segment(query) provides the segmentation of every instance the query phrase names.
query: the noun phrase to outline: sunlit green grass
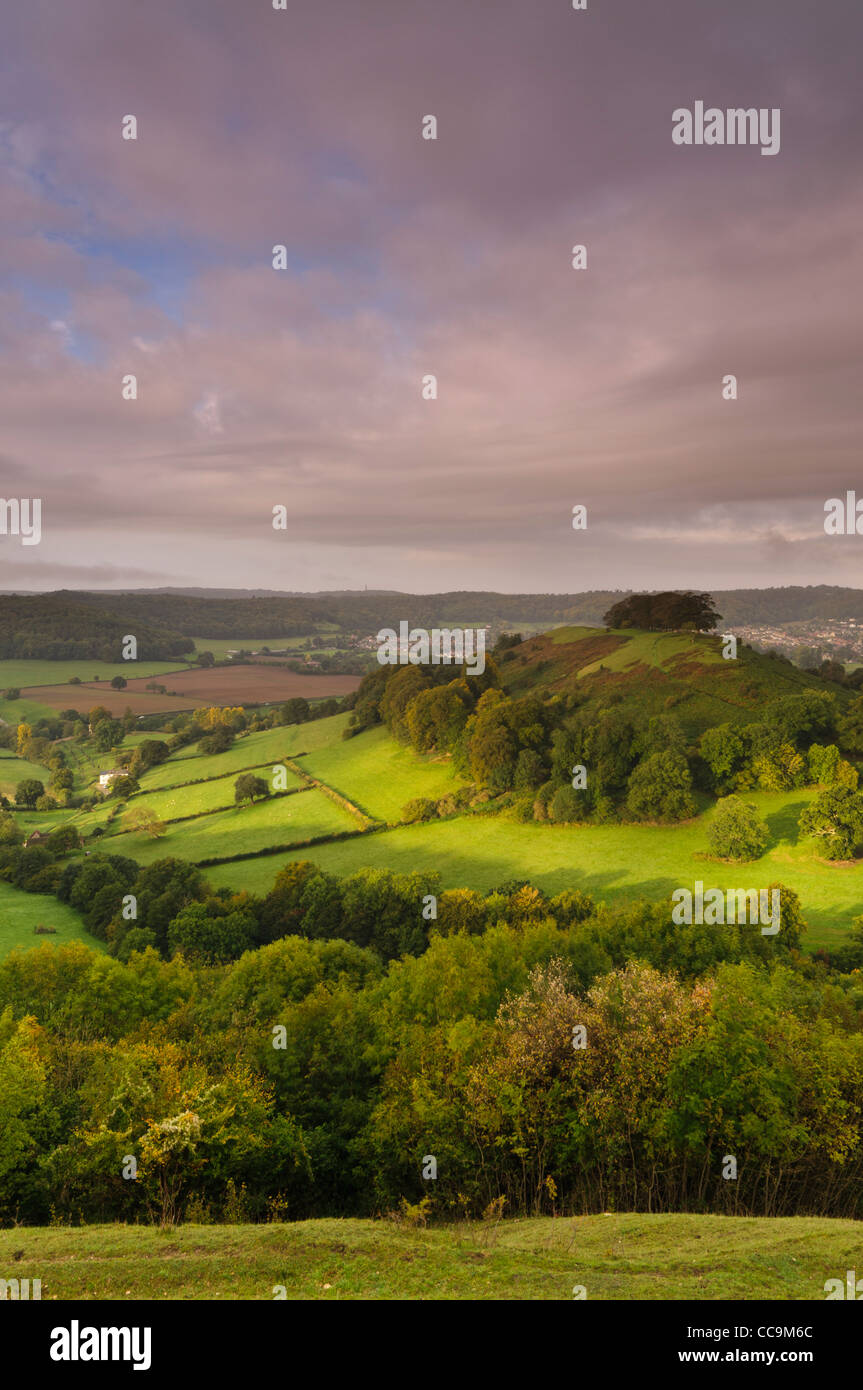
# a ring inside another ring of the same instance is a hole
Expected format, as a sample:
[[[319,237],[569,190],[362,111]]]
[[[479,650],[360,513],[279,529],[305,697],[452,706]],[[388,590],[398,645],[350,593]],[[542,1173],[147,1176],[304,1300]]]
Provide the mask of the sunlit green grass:
[[[797,817],[815,791],[746,794],[767,820],[771,835],[767,852],[760,860],[736,866],[707,859],[707,824],[716,810],[712,808],[689,823],[675,826],[520,824],[497,816],[471,816],[404,827],[268,859],[210,869],[212,883],[266,891],[276,871],[292,858],[308,858],[329,872],[344,875],[366,866],[391,868],[396,871],[438,870],[445,888],[465,886],[485,892],[507,880],[524,877],[550,894],[569,888],[584,890],[600,902],[621,903],[639,897],[665,902],[676,887],[692,887],[697,878],[707,887],[759,889],[779,880],[799,894],[810,931],[806,941],[809,946],[837,944],[845,938],[853,918],[863,912],[863,864],[831,865],[818,860],[815,841],[797,842]]]
[[[167,833],[157,839],[140,834],[107,835],[98,846],[106,852],[127,855],[143,864],[169,856],[175,856],[193,861],[262,849],[275,844],[287,844],[321,835],[356,829],[357,820],[315,788],[292,795],[240,807],[167,827]]]
[[[349,716],[342,714],[323,719],[242,735],[222,754],[199,755],[194,744],[178,750],[167,761],[144,776],[141,789],[155,790],[193,780],[221,775],[270,762],[274,764],[299,752],[321,748],[330,742],[339,740]]]
[[[227,807],[234,803],[236,780],[241,774],[233,772],[226,776],[197,785],[164,790],[137,796],[129,804],[132,809],[145,808],[164,820]],[[272,790],[272,766],[268,763],[254,771],[253,775],[261,777]],[[301,785],[300,778],[285,768],[284,790]]]
[[[340,740],[303,758],[300,765],[308,772],[323,781],[363,808],[372,817],[393,822],[400,819],[406,801],[421,797],[437,800],[465,783],[454,774],[450,761],[443,758],[425,758],[393,740],[381,725],[350,740]]]

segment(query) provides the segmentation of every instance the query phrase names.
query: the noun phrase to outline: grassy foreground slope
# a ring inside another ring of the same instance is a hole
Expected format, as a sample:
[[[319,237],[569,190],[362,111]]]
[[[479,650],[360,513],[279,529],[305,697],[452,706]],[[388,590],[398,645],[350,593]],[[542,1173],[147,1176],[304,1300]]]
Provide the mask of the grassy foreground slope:
[[[728,1299],[823,1300],[825,1280],[840,1277],[863,1261],[863,1226],[850,1220],[628,1214],[511,1220],[497,1224],[465,1223],[419,1230],[402,1228],[386,1221],[327,1219],[286,1224],[156,1227],[109,1225],[72,1228],[18,1228],[0,1232],[0,1277],[41,1278],[43,1299],[173,1299],[204,1300],[273,1299],[276,1286],[283,1286],[288,1299],[459,1300],[572,1300],[574,1286],[584,1286],[588,1300],[723,1300]]]

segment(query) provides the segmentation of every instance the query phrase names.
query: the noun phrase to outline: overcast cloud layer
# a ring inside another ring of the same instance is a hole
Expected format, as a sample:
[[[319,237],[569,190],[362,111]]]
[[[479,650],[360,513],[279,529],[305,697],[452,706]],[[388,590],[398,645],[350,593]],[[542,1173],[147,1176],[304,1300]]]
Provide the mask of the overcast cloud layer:
[[[862,5],[845,0],[592,0],[583,14],[563,0],[290,0],[286,13],[256,0],[4,0],[0,65],[0,489],[3,497],[43,498],[43,543],[30,547],[0,536],[0,587],[203,585],[305,589],[361,587],[570,591],[587,588],[862,583],[863,537],[826,537],[824,500],[863,487],[861,460]],[[672,110],[695,104],[781,108],[781,153],[764,158],[757,147],[678,147],[671,142]],[[573,243],[588,245],[588,271],[570,268]],[[121,400],[121,378],[136,373],[140,399]],[[439,400],[421,399],[423,374],[438,376]],[[573,504],[588,506],[588,530],[571,530]],[[724,374],[738,376],[739,400],[722,400]],[[138,141],[120,139],[124,115],[137,116]],[[425,114],[438,117],[438,141],[420,138]],[[287,246],[289,270],[272,270],[274,244]],[[273,505],[287,506],[288,531],[272,530]]]

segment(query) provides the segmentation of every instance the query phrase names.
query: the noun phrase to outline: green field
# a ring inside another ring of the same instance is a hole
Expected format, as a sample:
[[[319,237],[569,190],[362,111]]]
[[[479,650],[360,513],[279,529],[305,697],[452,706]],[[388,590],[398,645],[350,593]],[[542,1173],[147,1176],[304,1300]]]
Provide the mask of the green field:
[[[336,624],[322,623],[316,631],[294,637],[274,636],[265,637],[217,638],[197,637],[193,638],[196,652],[210,651],[217,660],[225,660],[230,652],[244,650],[251,652],[259,651],[266,646],[272,651],[288,647],[292,648],[307,647],[315,636],[325,637],[327,632],[338,631]]]
[[[326,783],[357,804],[373,818],[395,822],[399,820],[404,803],[416,797],[438,799],[463,784],[453,771],[449,758],[424,758],[389,737],[385,728],[381,725],[347,741],[338,741],[303,758],[300,763],[306,771]]]
[[[24,1227],[0,1232],[0,1276],[42,1280],[42,1300],[272,1300],[283,1288],[289,1300],[435,1300],[572,1301],[575,1286],[583,1286],[588,1300],[729,1300],[824,1301],[824,1282],[861,1265],[863,1227],[854,1221],[822,1218],[757,1218],[670,1214],[608,1214],[571,1218],[536,1218],[407,1229],[385,1220],[326,1219],[284,1224],[239,1225]]]
[[[327,871],[342,875],[364,867],[386,867],[402,873],[419,869],[440,871],[444,889],[463,886],[485,891],[506,880],[523,877],[550,894],[577,888],[610,905],[638,897],[665,901],[676,887],[691,887],[698,878],[708,887],[759,889],[779,880],[799,893],[810,930],[805,943],[810,947],[836,945],[845,938],[853,918],[863,912],[863,864],[832,866],[815,859],[812,841],[797,843],[796,818],[814,792],[746,793],[767,821],[772,836],[767,853],[757,862],[736,866],[706,859],[706,826],[713,809],[686,824],[673,826],[520,824],[495,816],[472,816],[419,824],[258,861],[252,860],[208,870],[212,884],[263,891],[269,887],[276,872],[292,858],[308,858]]]
[[[155,677],[161,674],[186,669],[189,663],[185,661],[123,661],[108,663],[90,659],[63,661],[32,659],[11,659],[0,661],[0,689],[47,685],[60,685],[68,683],[71,678],[77,676],[84,682],[100,681],[109,682],[115,675],[128,679],[135,677]],[[88,709],[97,703],[97,691],[81,690],[81,709]]]
[[[198,755],[194,744],[180,749],[165,762],[146,775],[141,789],[156,790],[201,778],[216,777],[248,768],[278,763],[286,757],[295,757],[299,752],[316,750],[340,736],[350,716],[343,714],[298,725],[285,726],[240,736],[231,748],[222,754]]]
[[[17,757],[12,750],[0,749],[0,790],[8,796],[14,796],[14,791],[22,781],[29,779],[36,779],[46,786],[50,775],[49,769]]]
[[[216,813],[170,827],[165,835],[157,840],[137,833],[106,837],[99,846],[106,852],[127,855],[144,864],[170,855],[194,861],[262,849],[274,844],[291,843],[317,836],[355,829],[358,825],[356,819],[326,797],[323,792],[312,789],[292,795]]]
[[[21,699],[14,701],[7,701],[0,692],[0,721],[14,725],[23,722],[34,724],[43,719],[53,720],[57,718],[57,711],[42,703],[31,699]]]
[[[105,949],[102,943],[87,932],[79,915],[73,908],[50,895],[26,893],[0,881],[0,958],[17,946],[31,948],[46,943],[57,944],[79,939],[95,950],[101,951]],[[33,931],[37,923],[56,928],[56,935],[38,935]]]
[[[234,790],[238,774],[234,772],[223,777],[197,785],[159,791],[137,796],[131,804],[133,809],[145,808],[164,820],[206,811],[210,812],[234,804]],[[254,773],[271,785],[272,771],[268,762]],[[300,779],[286,768],[285,789],[301,786]]]

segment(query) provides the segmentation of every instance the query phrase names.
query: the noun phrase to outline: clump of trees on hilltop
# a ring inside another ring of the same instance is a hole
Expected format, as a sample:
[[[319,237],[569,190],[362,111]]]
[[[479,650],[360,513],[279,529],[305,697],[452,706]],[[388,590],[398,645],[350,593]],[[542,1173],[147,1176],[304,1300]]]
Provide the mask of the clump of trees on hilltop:
[[[654,631],[709,631],[715,628],[722,616],[715,611],[713,599],[710,594],[691,591],[634,594],[614,604],[604,615],[603,622],[609,629],[624,629],[631,628]]]

